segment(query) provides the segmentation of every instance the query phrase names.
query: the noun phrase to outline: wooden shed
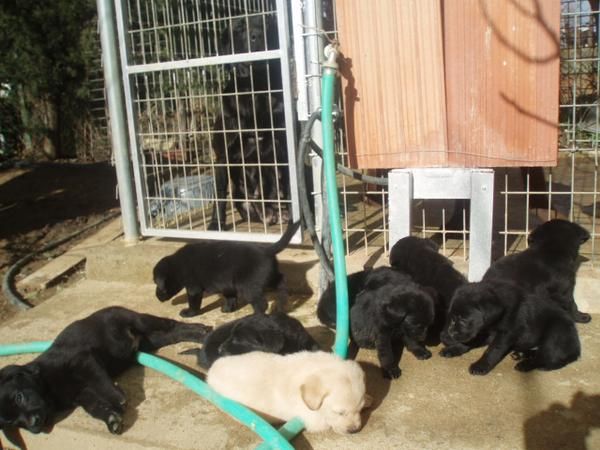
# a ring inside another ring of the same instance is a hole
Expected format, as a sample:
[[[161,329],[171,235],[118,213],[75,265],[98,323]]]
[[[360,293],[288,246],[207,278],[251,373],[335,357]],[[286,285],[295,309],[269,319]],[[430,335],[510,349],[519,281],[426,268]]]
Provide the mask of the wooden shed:
[[[550,166],[556,165],[558,149],[559,75],[560,45],[560,0],[375,0],[336,0],[340,47],[342,55],[340,67],[349,155],[352,165],[358,168]]]

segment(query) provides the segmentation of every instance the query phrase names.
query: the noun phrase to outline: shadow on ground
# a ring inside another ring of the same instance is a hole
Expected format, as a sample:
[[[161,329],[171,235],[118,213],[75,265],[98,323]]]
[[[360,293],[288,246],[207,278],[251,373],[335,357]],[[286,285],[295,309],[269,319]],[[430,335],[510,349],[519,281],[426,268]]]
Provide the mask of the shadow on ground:
[[[116,178],[115,169],[107,163],[93,163],[91,164],[59,164],[37,165],[21,170],[19,175],[8,178],[8,181],[0,183],[0,239],[9,239],[15,235],[50,227],[63,221],[102,213],[119,205],[115,194]]]
[[[530,450],[552,450],[556,449],[587,450],[586,439],[593,429],[600,429],[600,395],[588,395],[582,392],[577,392],[572,398],[570,405],[559,403],[554,403],[544,410],[526,420],[524,424],[524,431],[525,449]]]

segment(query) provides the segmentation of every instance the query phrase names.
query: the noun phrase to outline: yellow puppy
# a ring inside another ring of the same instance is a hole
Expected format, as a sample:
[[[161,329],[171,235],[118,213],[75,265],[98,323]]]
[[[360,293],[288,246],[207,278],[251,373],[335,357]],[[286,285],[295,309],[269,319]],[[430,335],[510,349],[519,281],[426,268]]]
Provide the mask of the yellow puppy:
[[[305,351],[283,356],[264,352],[253,352],[241,355],[222,357],[213,364],[207,374],[207,383],[219,393],[243,404],[263,415],[272,421],[287,421],[295,417],[301,418],[308,432],[324,431],[330,428],[339,433],[351,433],[359,431],[362,425],[360,412],[364,408],[370,406],[372,399],[365,391],[365,376],[358,362],[343,359],[331,353]]]

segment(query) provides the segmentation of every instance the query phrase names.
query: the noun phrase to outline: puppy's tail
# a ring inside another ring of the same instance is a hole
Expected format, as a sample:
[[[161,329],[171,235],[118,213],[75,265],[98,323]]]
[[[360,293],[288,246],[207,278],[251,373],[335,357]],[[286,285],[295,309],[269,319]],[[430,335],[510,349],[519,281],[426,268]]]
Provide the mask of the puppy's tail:
[[[287,247],[288,243],[296,232],[300,225],[300,221],[289,224],[285,232],[278,241],[271,245],[269,249],[272,254],[277,254]]]

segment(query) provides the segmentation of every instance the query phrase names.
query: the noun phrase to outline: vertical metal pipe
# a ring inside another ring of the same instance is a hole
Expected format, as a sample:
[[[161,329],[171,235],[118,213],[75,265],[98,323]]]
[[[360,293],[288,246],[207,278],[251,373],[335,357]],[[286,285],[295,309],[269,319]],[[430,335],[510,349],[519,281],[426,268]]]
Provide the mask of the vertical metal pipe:
[[[304,3],[304,16],[306,35],[306,56],[307,62],[306,66],[308,91],[309,114],[318,109],[321,105],[321,95],[320,74],[324,45],[323,38],[320,32],[322,29],[322,21],[321,0],[306,0]],[[322,148],[322,140],[321,131],[318,121],[313,128],[313,140]]]
[[[317,110],[321,105],[321,66],[323,50],[324,46],[322,36],[317,32],[322,28],[321,11],[321,4],[320,0],[306,0],[304,4],[304,16],[306,39],[305,38],[306,60],[306,78],[308,89],[308,106],[309,114]],[[311,154],[313,173],[313,185],[316,191],[314,198],[316,229],[320,236],[322,229],[322,202],[323,190],[318,187],[321,186],[321,170],[322,160],[313,153]],[[321,126],[320,122],[318,121],[313,124],[312,135],[313,141],[322,148],[323,144]]]
[[[103,60],[104,77],[106,89],[111,130],[111,142],[114,153],[124,235],[125,242],[136,242],[140,236],[136,213],[136,207],[132,183],[132,176],[128,148],[127,129],[124,108],[124,103],[119,62],[118,44],[116,38],[114,5],[112,0],[97,0],[98,18]]]
[[[291,186],[298,186],[295,180],[297,172],[295,166],[296,144],[296,130],[294,124],[293,99],[291,81],[290,67],[288,63],[290,59],[290,39],[288,29],[289,20],[288,15],[287,2],[283,0],[277,0],[278,28],[281,55],[280,55],[284,102],[286,130],[287,143],[288,147],[288,160]],[[300,207],[297,189],[291,189],[291,196],[292,208],[294,220],[300,218]],[[301,243],[301,234],[299,231],[291,242],[296,243]]]
[[[395,244],[398,240],[411,234],[413,189],[413,184],[412,173],[410,169],[395,169],[388,172],[389,208],[389,237],[390,247]]]
[[[322,33],[322,17],[321,0],[305,0],[304,5],[304,13],[306,61],[306,75],[308,91],[308,107],[310,112],[316,111],[321,105],[321,67],[324,45]],[[313,198],[314,206],[315,228],[322,241],[325,250],[330,257],[330,247],[328,209],[326,205],[325,186],[322,175],[322,160],[313,152],[311,156],[312,175],[314,190]],[[323,148],[323,142],[321,124],[318,120],[313,126],[312,133],[312,139],[319,147]],[[321,267],[319,278],[319,296],[327,287],[330,281],[325,270]]]

